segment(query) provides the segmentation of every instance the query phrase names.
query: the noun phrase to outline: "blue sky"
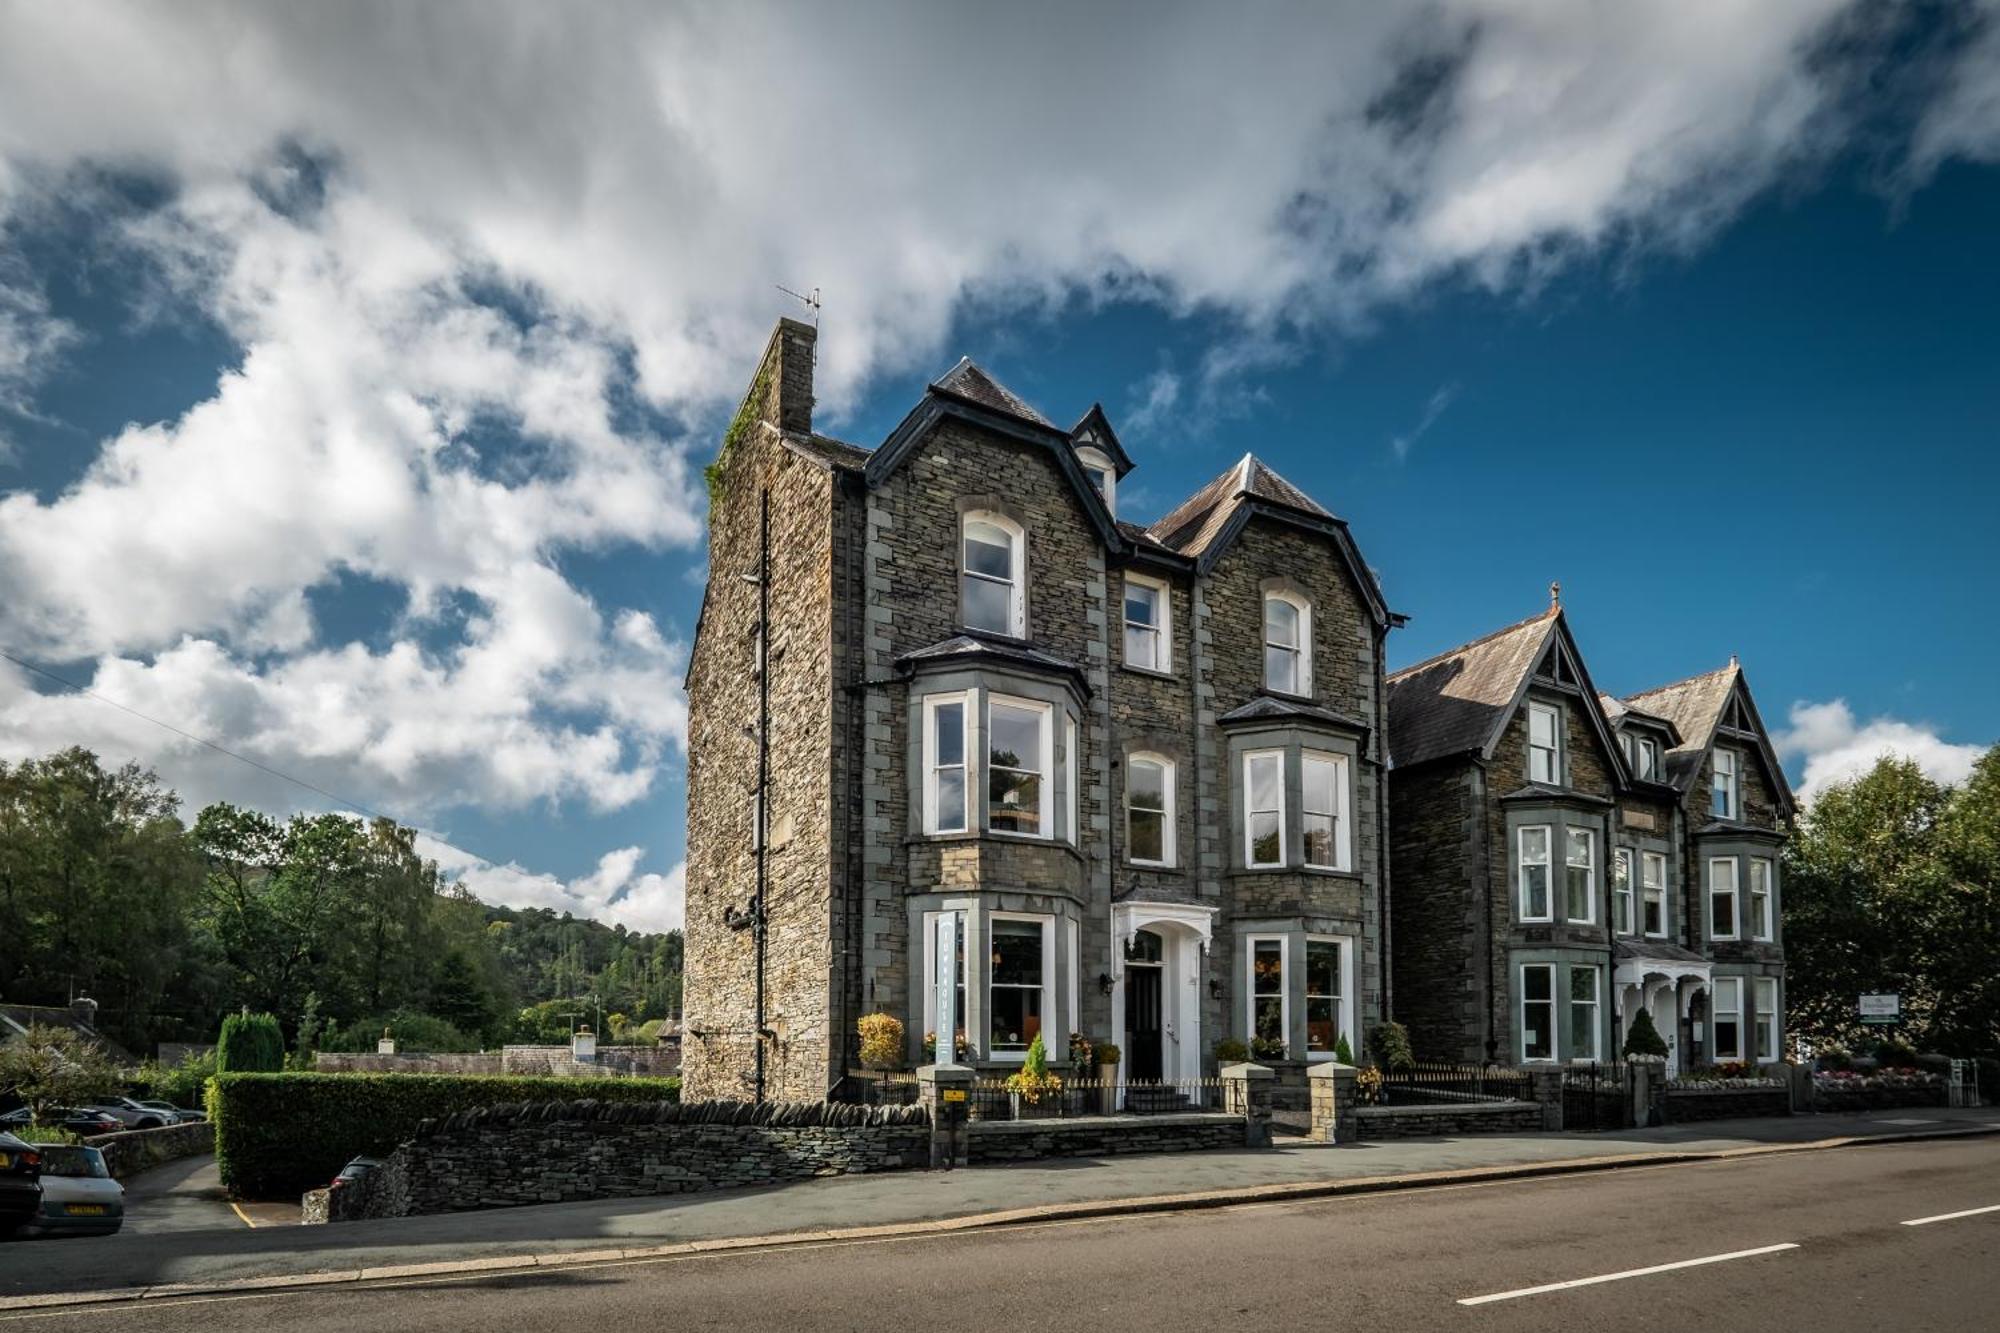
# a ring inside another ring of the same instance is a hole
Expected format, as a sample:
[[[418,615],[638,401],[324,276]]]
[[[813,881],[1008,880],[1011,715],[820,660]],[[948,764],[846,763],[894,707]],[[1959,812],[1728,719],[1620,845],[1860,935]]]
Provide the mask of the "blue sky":
[[[1062,421],[1101,399],[1140,467],[1120,491],[1124,517],[1152,518],[1250,450],[1347,519],[1409,625],[1391,643],[1406,663],[1539,610],[1556,579],[1599,685],[1628,693],[1741,657],[1798,784],[1811,789],[1892,748],[1951,778],[2000,733],[1991,682],[1999,402],[2000,20],[1987,2],[1901,11],[1800,0],[1758,6],[1506,6],[1308,8],[1285,16],[1284,42],[1193,8],[1155,7],[1143,38],[1111,13],[1052,11],[1029,32],[986,15],[825,25],[809,9],[609,10],[557,27],[533,7],[425,7],[425,41],[396,41],[354,12],[94,6],[90,23],[44,6],[0,9],[0,648],[437,836],[439,858],[483,895],[663,927],[679,918],[685,706],[678,687],[701,590],[700,473],[773,317],[797,311],[773,284],[824,289],[820,427],[873,445],[960,353]],[[0,662],[0,759],[78,743],[154,765],[192,800],[323,809],[320,798]],[[803,86],[747,111],[732,81],[803,64],[843,72],[838,97]]]

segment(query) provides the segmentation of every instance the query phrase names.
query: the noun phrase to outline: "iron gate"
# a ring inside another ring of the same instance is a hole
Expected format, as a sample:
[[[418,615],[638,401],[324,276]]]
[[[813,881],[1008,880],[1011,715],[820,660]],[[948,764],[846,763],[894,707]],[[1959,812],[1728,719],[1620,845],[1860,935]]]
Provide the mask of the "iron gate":
[[[1584,1132],[1624,1129],[1632,1127],[1633,1078],[1631,1065],[1593,1063],[1568,1065],[1562,1072],[1563,1125],[1566,1130]]]

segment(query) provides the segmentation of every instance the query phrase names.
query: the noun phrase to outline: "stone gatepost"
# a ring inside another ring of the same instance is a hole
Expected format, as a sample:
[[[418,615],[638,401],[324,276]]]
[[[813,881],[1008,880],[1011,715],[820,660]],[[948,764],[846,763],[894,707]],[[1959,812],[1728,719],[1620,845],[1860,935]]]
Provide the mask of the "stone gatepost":
[[[1311,1123],[1309,1137],[1312,1141],[1328,1143],[1352,1143],[1358,1138],[1357,1095],[1357,1068],[1337,1062],[1312,1064],[1307,1074],[1310,1091]]]
[[[934,1169],[968,1165],[967,1127],[970,1089],[974,1079],[974,1069],[956,1064],[933,1064],[919,1067],[915,1072],[918,1081],[919,1103],[927,1110],[930,1127],[930,1166]]]
[[[1544,1131],[1559,1131],[1564,1129],[1563,1083],[1564,1071],[1560,1068],[1534,1067],[1527,1070],[1532,1100],[1542,1106]]]
[[[1664,1076],[1664,1061],[1645,1057],[1633,1056],[1630,1061],[1631,1079],[1630,1083],[1631,1095],[1630,1117],[1633,1127],[1646,1128],[1652,1124],[1652,1109],[1653,1088]]]
[[[1252,1063],[1226,1065],[1219,1072],[1225,1090],[1225,1110],[1244,1116],[1246,1146],[1255,1148],[1268,1147],[1271,1143],[1271,1124],[1276,1078],[1275,1072],[1267,1067]]]

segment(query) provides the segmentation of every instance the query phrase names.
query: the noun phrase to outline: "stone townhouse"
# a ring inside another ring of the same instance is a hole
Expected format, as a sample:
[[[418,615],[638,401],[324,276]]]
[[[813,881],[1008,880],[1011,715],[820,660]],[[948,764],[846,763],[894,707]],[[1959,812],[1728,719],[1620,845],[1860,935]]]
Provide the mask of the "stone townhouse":
[[[1628,1024],[1643,1006],[1670,1047],[1669,1066],[1780,1059],[1783,1008],[1778,856],[1792,807],[1789,791],[1738,665],[1622,700],[1597,692],[1553,591],[1549,611],[1389,676],[1395,1007],[1421,1055],[1527,1064],[1614,1058]]]
[[[853,1064],[855,1020],[878,1010],[903,1019],[911,1062],[962,1031],[966,1061],[997,1072],[1019,1063],[1037,1033],[1059,1063],[1074,1032],[1117,1041],[1128,1081],[1212,1073],[1217,1040],[1248,1039],[1293,1079],[1380,1020],[1388,1006],[1383,644],[1395,619],[1344,523],[1250,456],[1147,527],[1118,517],[1118,493],[1135,466],[1100,407],[1064,430],[967,361],[938,380],[872,451],[812,431],[813,329],[782,320],[711,471],[709,578],[688,674],[689,794],[684,1071],[689,1097],[827,1096]]]

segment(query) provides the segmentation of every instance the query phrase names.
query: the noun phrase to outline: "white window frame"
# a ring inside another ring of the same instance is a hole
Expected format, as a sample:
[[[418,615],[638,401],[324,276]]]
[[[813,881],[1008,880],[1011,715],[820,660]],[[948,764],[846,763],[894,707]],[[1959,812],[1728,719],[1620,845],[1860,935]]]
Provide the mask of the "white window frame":
[[[960,583],[958,590],[961,623],[988,633],[1004,634],[1016,638],[1025,638],[1026,532],[1018,522],[994,511],[974,510],[962,514],[959,529],[958,559]],[[1008,628],[1003,630],[971,625],[965,590],[965,580],[972,579],[1000,585],[998,578],[968,570],[965,555],[968,526],[975,521],[990,524],[1008,534],[1011,539],[1011,558],[1010,579],[1003,585],[1009,589],[1008,608]]]
[[[931,835],[966,833],[973,829],[978,768],[973,761],[972,743],[974,695],[969,691],[924,695],[922,711],[923,810],[922,815],[924,833]],[[938,799],[937,713],[941,708],[953,705],[960,707],[961,733],[960,764],[963,786],[962,820],[957,827],[948,828],[940,826]]]
[[[1710,941],[1731,942],[1741,939],[1742,925],[1738,857],[1732,856],[1710,857],[1707,862],[1705,932]],[[1731,926],[1727,934],[1715,931],[1715,911],[1717,897],[1728,896]],[[1718,881],[1717,867],[1727,866],[1727,888],[1723,888]]]
[[[1345,1035],[1352,1053],[1360,1043],[1353,1027],[1354,1021],[1355,999],[1353,992],[1353,971],[1356,952],[1354,938],[1349,936],[1307,935],[1304,947],[1307,952],[1301,963],[1302,997],[1307,1006],[1307,1020],[1309,1025],[1312,994],[1303,989],[1310,984],[1309,953],[1314,944],[1331,944],[1339,947],[1339,963],[1336,974],[1341,993],[1336,998],[1339,1006],[1336,1038]],[[1304,1055],[1308,1062],[1327,1062],[1337,1058],[1334,1051],[1313,1051],[1309,1045]]]
[[[1641,912],[1640,923],[1642,932],[1649,938],[1666,938],[1670,932],[1669,899],[1667,881],[1667,857],[1663,853],[1642,851],[1640,855]],[[1646,908],[1652,901],[1656,890],[1658,895],[1660,928],[1656,931],[1646,928]],[[1658,866],[1657,881],[1647,873],[1652,866]]]
[[[1710,814],[1733,821],[1741,819],[1741,760],[1736,751],[1718,747],[1714,756]],[[1723,809],[1715,809],[1715,798],[1718,794],[1724,796]]]
[[[1052,761],[1053,706],[1044,701],[1001,694],[988,691],[984,693],[983,726],[980,735],[980,790],[985,796],[987,832],[1000,836],[1042,841],[1054,840],[1052,788],[1054,784],[1054,767]],[[1031,770],[1039,774],[1037,820],[1037,832],[1027,833],[994,827],[990,805],[992,761],[991,756],[993,731],[991,713],[996,704],[1037,712],[1040,716],[1038,769]]]
[[[1301,752],[1301,855],[1307,868],[1351,873],[1353,867],[1351,849],[1351,769],[1347,755],[1341,753],[1307,749]],[[1322,764],[1333,768],[1333,810],[1315,811],[1311,809],[1307,795],[1312,785],[1305,779],[1312,764]],[[1334,859],[1329,865],[1312,861],[1306,822],[1316,816],[1330,817],[1333,824],[1332,851]]]
[[[1531,701],[1528,705],[1527,738],[1528,766],[1528,781],[1549,786],[1562,786],[1562,741],[1563,737],[1562,710],[1553,705]],[[1546,718],[1549,725],[1549,744],[1539,744],[1535,738],[1536,720]],[[1538,776],[1538,761],[1545,753],[1548,759],[1549,777]]]
[[[1709,1029],[1711,1054],[1714,1061],[1743,1061],[1744,1022],[1743,1017],[1743,978],[1734,976],[1714,977],[1710,996]],[[1734,1020],[1735,1044],[1729,1051],[1722,1048],[1719,1018],[1730,1017]],[[1730,1007],[1725,1009],[1722,998],[1726,986],[1732,999]]]
[[[1137,587],[1147,589],[1154,594],[1157,623],[1151,627],[1131,620],[1125,615],[1125,599],[1121,598],[1122,647],[1124,664],[1135,669],[1168,674],[1172,672],[1171,587],[1166,581],[1128,572],[1124,575],[1128,597],[1130,588]],[[1134,662],[1131,647],[1134,632],[1153,634],[1154,662],[1149,665]]]
[[[1262,676],[1265,690],[1297,697],[1310,697],[1312,693],[1312,606],[1307,598],[1291,592],[1275,591],[1265,593],[1260,608],[1263,617],[1259,627],[1263,651]],[[1289,647],[1271,642],[1269,636],[1268,604],[1274,601],[1285,603],[1296,611],[1298,644]],[[1294,688],[1286,689],[1272,681],[1268,654],[1273,648],[1294,654]]]
[[[1118,482],[1117,472],[1107,455],[1094,448],[1086,447],[1077,450],[1077,460],[1084,471],[1087,479],[1099,493],[1108,511],[1115,517],[1116,513],[1116,493]]]
[[[1592,965],[1571,964],[1566,966],[1566,987],[1562,1002],[1566,1006],[1570,1037],[1568,1054],[1571,1061],[1597,1061],[1602,1059],[1603,987],[1602,968]],[[1587,1003],[1590,1011],[1590,1023],[1587,1031],[1589,1046],[1588,1053],[1580,1051],[1576,1018],[1577,1008]],[[1574,999],[1574,978],[1579,973],[1588,973],[1592,980],[1592,996],[1587,1002]]]
[[[1289,935],[1264,933],[1245,936],[1244,944],[1244,1003],[1242,1011],[1243,1040],[1247,1043],[1256,1038],[1255,1020],[1257,999],[1254,964],[1257,944],[1277,942],[1279,948],[1280,974],[1281,1030],[1288,1058],[1290,1054],[1290,981],[1293,971],[1289,955]]]
[[[1126,859],[1135,865],[1170,868],[1176,864],[1176,766],[1172,760],[1158,753],[1141,751],[1128,755],[1126,762],[1125,837]],[[1130,776],[1135,766],[1143,763],[1158,766],[1161,771],[1161,787],[1164,806],[1162,812],[1162,858],[1155,860],[1142,858],[1133,853],[1132,815],[1135,808],[1132,800],[1133,786]]]
[[[1639,736],[1634,739],[1634,761],[1635,776],[1647,781],[1660,781],[1662,773],[1661,765],[1662,755],[1661,748],[1657,740],[1649,736]]]
[[[1758,942],[1772,942],[1775,936],[1774,888],[1775,868],[1770,858],[1754,857],[1749,859],[1747,889],[1751,938]]]
[[[957,917],[960,936],[966,946],[965,970],[969,973],[972,953],[969,940],[970,914],[961,908],[924,912],[923,917],[923,978],[924,990],[922,1002],[923,1028],[919,1034],[937,1032],[936,980],[937,975],[936,938],[939,918]],[[969,1059],[979,1052],[978,1035],[967,1021],[968,1015],[962,1012],[957,1015],[960,1028],[967,1033]],[[934,1058],[937,1063],[956,1062],[950,1038],[947,1034],[938,1034],[939,1049]],[[968,999],[973,990],[972,977],[961,975],[959,988]]]
[[[1639,933],[1636,853],[1632,848],[1620,847],[1614,851],[1613,884],[1613,927],[1615,935],[1631,937]]]
[[[1066,787],[1067,826],[1066,837],[1072,846],[1082,847],[1079,825],[1080,803],[1078,782],[1079,764],[1079,727],[1075,717],[1065,710],[1064,717],[1064,772]]]
[[[1242,766],[1243,800],[1243,864],[1248,869],[1278,868],[1287,865],[1286,752],[1282,749],[1258,749],[1244,752]],[[1255,815],[1270,811],[1260,811],[1254,805],[1253,767],[1261,760],[1270,760],[1277,765],[1277,818],[1278,850],[1277,859],[1270,861],[1255,860]]]
[[[1570,825],[1564,825],[1564,890],[1563,919],[1570,923],[1592,925],[1596,923],[1597,887],[1596,830]],[[1571,871],[1581,868],[1586,872],[1585,901],[1587,914],[1581,917],[1572,915]],[[1581,835],[1587,859],[1580,866],[1573,858],[1574,840]]]
[[[1779,1020],[1780,993],[1778,979],[1774,977],[1756,977],[1752,979],[1751,997],[1752,1028],[1751,1049],[1756,1063],[1770,1063],[1778,1061],[1782,1058],[1782,1025]],[[1771,1054],[1766,1055],[1761,1052],[1766,1046]]]
[[[987,915],[984,952],[990,957],[996,935],[994,925],[999,922],[1014,921],[1037,923],[1041,926],[1042,968],[1038,987],[1042,1000],[1042,1028],[1045,1050],[1053,1051],[1052,1058],[1067,1058],[1067,1041],[1057,1046],[1056,1035],[1061,1027],[1061,1017],[1055,1009],[1054,970],[1054,915],[1016,912],[992,912]],[[981,967],[981,991],[987,1004],[982,1016],[984,1030],[975,1038],[968,1027],[968,1042],[991,1062],[1024,1063],[1030,1041],[1023,1043],[1020,1049],[995,1049],[991,1042],[991,1028],[996,1010],[993,1001],[994,986],[990,961]]]
[[[1551,962],[1521,963],[1517,970],[1516,1001],[1518,1042],[1522,1064],[1550,1064],[1559,1062],[1561,1050],[1560,1031],[1558,1025],[1559,1007],[1564,1001],[1555,983],[1557,965]],[[1546,1004],[1548,1011],[1548,1056],[1531,1056],[1528,1052],[1528,1027],[1526,1015],[1530,1001],[1526,993],[1525,976],[1532,970],[1542,970],[1549,978],[1548,1000],[1531,1001],[1536,1004]]]
[[[1523,922],[1550,922],[1554,921],[1553,846],[1554,825],[1522,825],[1516,832],[1515,870],[1517,882],[1516,905],[1518,919]],[[1528,867],[1537,863],[1544,869],[1545,911],[1535,913],[1530,906]],[[1539,863],[1528,860],[1527,845],[1529,834],[1538,832],[1543,836],[1545,850],[1543,859]]]

